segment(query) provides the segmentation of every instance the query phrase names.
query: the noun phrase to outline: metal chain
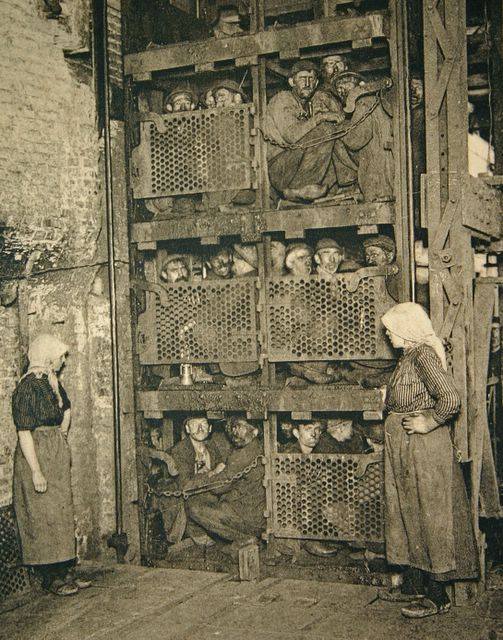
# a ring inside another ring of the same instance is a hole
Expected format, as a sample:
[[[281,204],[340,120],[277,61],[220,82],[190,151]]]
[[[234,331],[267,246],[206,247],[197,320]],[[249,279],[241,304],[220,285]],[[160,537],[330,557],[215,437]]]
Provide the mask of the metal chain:
[[[236,473],[231,477],[225,480],[216,481],[202,486],[184,490],[166,491],[159,491],[149,488],[146,493],[155,495],[159,497],[167,497],[182,498],[186,501],[190,496],[207,492],[217,488],[221,488],[228,485],[237,480],[240,480],[258,466],[259,461],[263,460],[264,456],[258,454],[251,463]]]
[[[361,118],[347,127],[328,136],[316,139],[306,144],[290,144],[277,141],[266,134],[261,127],[257,127],[265,142],[269,143],[280,148],[293,150],[302,149],[306,149],[326,143],[326,142],[339,139],[345,136],[356,128],[366,120],[373,112],[381,102],[381,93],[379,92],[374,102],[362,116]]]

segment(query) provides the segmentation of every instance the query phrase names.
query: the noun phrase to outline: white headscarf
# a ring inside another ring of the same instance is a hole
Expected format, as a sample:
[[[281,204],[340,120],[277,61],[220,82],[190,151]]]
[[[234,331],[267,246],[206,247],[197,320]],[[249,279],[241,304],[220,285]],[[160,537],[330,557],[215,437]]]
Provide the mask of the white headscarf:
[[[47,334],[40,334],[31,342],[28,350],[29,368],[24,377],[34,372],[38,377],[43,374],[47,374],[49,383],[58,400],[58,404],[60,408],[64,405],[60,394],[57,376],[54,368],[54,364],[60,357],[68,352],[68,346],[53,335]]]
[[[418,344],[426,344],[433,348],[440,360],[444,369],[447,370],[446,356],[444,347],[441,340],[436,334],[433,328],[430,318],[422,306],[416,303],[407,302],[395,305],[382,316],[381,320],[384,326],[391,332],[403,339],[411,343]]]

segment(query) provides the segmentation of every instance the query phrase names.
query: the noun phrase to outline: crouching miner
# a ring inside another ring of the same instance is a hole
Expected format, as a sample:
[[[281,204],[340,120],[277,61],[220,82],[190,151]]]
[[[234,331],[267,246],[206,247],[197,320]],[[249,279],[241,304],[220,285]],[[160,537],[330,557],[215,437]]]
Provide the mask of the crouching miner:
[[[234,447],[227,459],[225,470],[218,475],[218,483],[211,492],[188,498],[188,517],[212,536],[217,536],[231,543],[227,550],[232,554],[236,554],[240,544],[252,537],[259,537],[265,526],[264,513],[265,503],[265,491],[263,486],[264,470],[261,460],[262,446],[258,429],[242,418],[234,416],[227,421],[226,431]]]

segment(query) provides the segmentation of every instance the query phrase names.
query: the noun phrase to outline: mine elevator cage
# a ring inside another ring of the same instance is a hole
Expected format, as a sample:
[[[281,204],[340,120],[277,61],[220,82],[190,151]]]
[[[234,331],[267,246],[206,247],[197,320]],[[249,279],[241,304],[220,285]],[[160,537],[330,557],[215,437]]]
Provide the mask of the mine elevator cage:
[[[126,134],[129,187],[132,295],[138,446],[152,427],[161,428],[164,449],[176,440],[173,415],[201,411],[216,419],[238,412],[263,424],[267,527],[265,537],[384,542],[382,454],[286,454],[278,451],[278,414],[287,413],[294,419],[352,412],[369,421],[382,417],[384,399],[382,389],[332,384],[299,389],[281,386],[281,363],[388,359],[393,357],[379,322],[383,313],[395,303],[388,292],[388,278],[397,279],[399,301],[415,299],[413,244],[419,233],[428,235],[430,312],[436,329],[448,346],[450,365],[464,404],[455,428],[458,457],[469,466],[473,519],[478,531],[478,517],[501,514],[486,415],[480,403],[485,384],[491,309],[479,302],[486,299],[483,286],[474,287],[472,239],[493,242],[501,237],[500,193],[493,183],[468,176],[467,113],[466,14],[464,4],[454,0],[422,2],[425,102],[426,162],[421,179],[420,220],[414,193],[407,3],[394,0],[371,12],[337,13],[338,1],[282,3],[254,0],[249,9],[249,32],[234,38],[209,38],[128,49],[124,58]],[[331,202],[285,208],[272,208],[263,123],[272,80],[277,69],[300,59],[314,59],[340,52],[375,62],[379,75],[391,78],[390,100],[393,106],[394,197],[373,202]],[[300,241],[337,233],[371,234],[384,230],[393,235],[398,252],[394,269],[369,267],[333,278],[279,276],[270,272],[272,240]],[[252,278],[165,283],[158,278],[166,255],[192,250],[204,257],[213,247],[234,242],[256,245],[258,266]],[[190,80],[203,85],[226,74],[243,85],[250,102],[220,110],[201,110],[167,114],[162,112],[163,93],[173,84]],[[236,387],[215,384],[184,386],[173,381],[172,369],[186,362],[199,365],[256,364],[259,374],[252,384]],[[144,560],[149,561],[148,469],[138,455],[138,485]],[[217,211],[204,204],[217,194],[232,190],[250,191],[250,203],[240,208],[221,206]],[[157,204],[196,194],[202,195],[202,205],[182,215],[156,209]],[[124,3],[125,40],[134,41],[133,3]],[[270,16],[301,16],[277,27]],[[199,1],[192,17],[197,21],[206,4]]]

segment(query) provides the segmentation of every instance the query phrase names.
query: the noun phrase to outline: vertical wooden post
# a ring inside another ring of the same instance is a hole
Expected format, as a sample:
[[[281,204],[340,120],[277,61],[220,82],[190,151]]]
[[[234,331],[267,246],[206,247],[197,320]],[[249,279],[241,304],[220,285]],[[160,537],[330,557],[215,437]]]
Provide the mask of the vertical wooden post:
[[[401,276],[401,283],[400,301],[414,299],[414,282],[412,264],[414,241],[414,235],[411,138],[411,123],[409,81],[409,67],[407,21],[407,3],[396,0],[392,0],[391,5],[390,36],[389,41],[394,97],[393,131],[394,139],[395,179],[394,189],[396,204],[395,240],[397,248],[397,254],[400,258]]]
[[[429,241],[431,315],[436,331],[450,346],[453,376],[462,398],[462,409],[455,428],[455,444],[459,458],[463,461],[471,461],[472,516],[483,563],[483,539],[478,529],[480,473],[482,452],[477,444],[480,440],[481,421],[477,419],[477,412],[486,408],[477,406],[474,348],[473,263],[470,231],[463,224],[464,206],[463,190],[468,183],[468,149],[466,8],[464,0],[426,0],[423,4],[427,168],[424,218],[427,224]],[[456,601],[465,599],[470,589],[456,588]]]

